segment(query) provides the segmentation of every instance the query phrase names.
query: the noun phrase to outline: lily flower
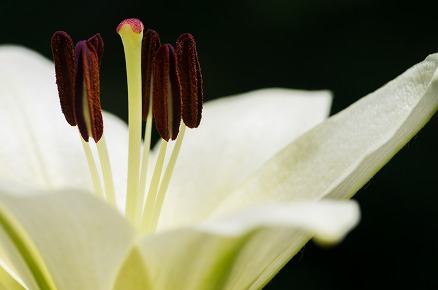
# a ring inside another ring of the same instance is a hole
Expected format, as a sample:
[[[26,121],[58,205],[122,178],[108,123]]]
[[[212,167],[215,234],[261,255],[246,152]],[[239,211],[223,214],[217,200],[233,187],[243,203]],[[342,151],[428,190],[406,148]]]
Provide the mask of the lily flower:
[[[203,105],[202,77],[193,35],[183,33],[174,46],[160,43],[157,32],[145,29],[139,19],[126,19],[116,28],[124,44],[128,85],[129,115],[128,124],[100,108],[99,69],[103,54],[103,41],[98,34],[74,45],[67,33],[54,33],[52,44],[55,63],[22,46],[6,45],[0,47],[0,146],[0,289],[103,289],[261,289],[311,238],[324,245],[340,242],[359,221],[359,206],[350,198],[422,128],[438,109],[438,54],[433,54],[381,88],[328,119],[332,94],[328,91],[306,91],[277,88],[263,89],[207,102]],[[150,150],[152,122],[163,139]]]

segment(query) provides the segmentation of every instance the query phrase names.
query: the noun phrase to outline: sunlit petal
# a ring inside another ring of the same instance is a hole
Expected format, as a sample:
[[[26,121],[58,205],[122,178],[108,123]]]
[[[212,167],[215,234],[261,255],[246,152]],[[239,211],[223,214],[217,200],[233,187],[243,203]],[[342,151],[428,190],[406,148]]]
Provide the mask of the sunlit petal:
[[[438,54],[434,54],[375,92],[370,94],[338,114],[330,118],[289,145],[285,150],[281,151],[240,187],[222,204],[217,213],[232,211],[246,205],[297,200],[301,199],[340,198],[350,197],[355,193],[399,150],[419,131],[438,109],[438,75],[436,70],[438,65]]]
[[[254,91],[244,94],[220,99],[206,103],[200,127],[194,130],[189,130],[186,134],[165,202],[164,210],[161,220],[161,226],[171,226],[208,216],[216,204],[225,197],[226,193],[230,191],[244,180],[267,160],[287,144],[326,118],[329,114],[331,102],[331,93],[327,91],[303,91],[274,88]]]

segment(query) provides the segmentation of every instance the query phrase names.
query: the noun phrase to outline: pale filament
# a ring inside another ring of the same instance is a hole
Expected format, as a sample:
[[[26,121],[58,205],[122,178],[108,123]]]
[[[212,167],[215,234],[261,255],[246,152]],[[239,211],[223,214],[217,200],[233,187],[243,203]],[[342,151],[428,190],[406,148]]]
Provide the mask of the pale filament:
[[[81,135],[80,137],[81,143],[82,143],[85,154],[87,161],[94,189],[94,193],[99,197],[104,198],[104,196],[100,179],[95,160],[91,151],[90,144],[83,139]]]
[[[142,219],[142,215],[143,213],[145,200],[147,179],[147,175],[151,143],[152,128],[153,114],[152,105],[153,107],[153,100],[152,96],[153,88],[152,81],[153,83],[153,78],[151,78],[151,83],[149,95],[149,104],[148,113],[145,124],[142,160],[140,176],[140,180],[139,193],[136,206],[135,219],[135,225],[139,226]]]
[[[111,205],[116,206],[115,192],[112,173],[110,161],[105,139],[103,134],[100,140],[96,144],[97,151],[99,159],[100,167],[101,171],[99,173],[98,167],[90,146],[89,142],[84,141],[84,140],[80,135],[80,137],[86,157],[93,185],[94,191],[98,197],[102,198],[109,202]],[[102,184],[102,179],[106,191],[103,191]]]

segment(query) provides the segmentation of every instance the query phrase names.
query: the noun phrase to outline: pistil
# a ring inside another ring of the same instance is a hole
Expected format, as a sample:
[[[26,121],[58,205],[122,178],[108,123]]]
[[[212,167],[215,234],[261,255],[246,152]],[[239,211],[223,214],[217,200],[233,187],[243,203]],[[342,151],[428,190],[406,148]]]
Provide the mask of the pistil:
[[[125,213],[128,219],[134,223],[137,199],[139,190],[140,157],[141,139],[142,117],[142,97],[141,74],[141,49],[144,25],[137,19],[126,19],[119,24],[117,31],[121,38],[123,43],[125,55],[128,89],[128,107],[129,114],[128,118],[129,130],[128,172]]]

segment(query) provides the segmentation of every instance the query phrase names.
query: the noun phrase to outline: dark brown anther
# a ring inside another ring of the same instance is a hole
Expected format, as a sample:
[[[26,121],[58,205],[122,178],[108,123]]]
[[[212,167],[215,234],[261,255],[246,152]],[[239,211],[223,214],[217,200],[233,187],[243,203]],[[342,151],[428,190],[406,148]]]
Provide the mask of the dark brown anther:
[[[146,121],[149,111],[149,105],[151,96],[152,78],[153,69],[154,57],[161,44],[159,36],[157,32],[149,28],[144,34],[142,42],[142,54],[141,58],[142,76],[142,119]]]
[[[188,128],[195,128],[199,126],[202,117],[203,95],[203,83],[201,71],[197,53],[195,41],[192,35],[188,33],[183,33],[178,39],[176,43],[177,74],[181,87],[182,109],[182,119]]]
[[[73,42],[69,35],[62,31],[56,31],[51,38],[51,47],[55,65],[56,84],[57,84],[62,113],[63,113],[68,123],[72,126],[76,126],[77,124],[75,113],[75,72],[74,47]]]
[[[103,125],[102,112],[100,102],[100,79],[99,74],[100,62],[103,51],[103,42],[99,35],[98,34],[86,41],[81,41],[76,44],[75,48],[76,72],[75,89],[76,103],[75,101],[76,117],[79,130],[84,140],[88,142],[90,135],[97,143],[103,135]]]
[[[90,135],[97,143],[103,135],[103,122],[100,101],[100,86],[99,69],[104,47],[102,38],[97,34],[86,41],[79,41],[74,48],[72,40],[68,34],[62,31],[58,31],[52,36],[51,43],[52,52],[55,64],[56,81],[62,110],[68,123],[73,126],[78,125],[79,130],[84,140],[88,142]]]
[[[180,87],[176,73],[176,65],[175,52],[173,46],[169,44],[162,44],[155,55],[153,75],[153,112],[156,125],[158,132],[163,139],[167,141],[170,139],[175,140],[178,134],[181,120],[181,104]]]
[[[103,40],[100,35],[101,34],[97,34],[87,40],[87,44],[90,49],[94,49],[95,50],[98,57],[99,63],[99,68],[100,66],[104,50],[104,47]]]

